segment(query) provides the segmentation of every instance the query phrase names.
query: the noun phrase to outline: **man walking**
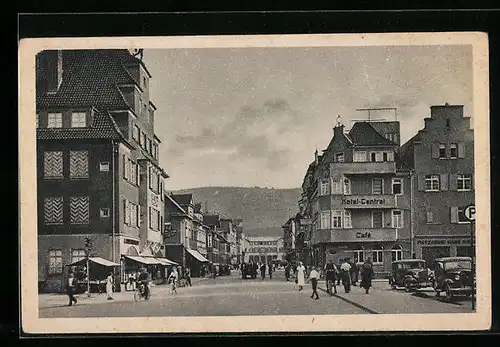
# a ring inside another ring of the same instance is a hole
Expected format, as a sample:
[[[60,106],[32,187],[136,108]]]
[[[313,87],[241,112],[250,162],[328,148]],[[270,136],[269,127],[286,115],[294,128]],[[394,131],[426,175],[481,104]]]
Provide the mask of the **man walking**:
[[[286,281],[289,281],[290,277],[290,273],[291,267],[290,263],[287,263],[285,267],[285,273]]]
[[[67,293],[69,300],[69,305],[67,306],[72,306],[73,302],[75,304],[77,303],[77,299],[74,297],[74,293],[75,289],[76,281],[73,273],[70,273],[69,276],[66,288]],[[87,289],[90,290],[90,288]]]
[[[327,286],[327,291],[330,295],[333,287],[334,293],[337,294],[336,283],[335,284],[338,271],[338,270],[332,260],[331,258],[328,263],[325,265],[325,269]],[[331,286],[328,285],[329,282]]]
[[[262,280],[266,279],[265,278],[266,268],[266,264],[263,262],[261,265],[260,269],[261,273]]]
[[[343,285],[344,285],[345,293],[349,293],[350,291],[351,284],[350,271],[351,267],[347,261],[348,260],[344,260],[341,266],[341,274]]]
[[[190,269],[188,267],[185,271],[185,274],[186,286],[192,286],[191,281],[190,273]]]
[[[268,266],[268,270],[269,278],[272,279],[273,269],[273,265],[270,263]]]
[[[316,268],[313,267],[309,275],[308,283],[310,281],[312,285],[312,292],[311,299],[319,300],[319,296],[317,292],[317,289],[319,277],[319,273]]]
[[[337,268],[339,271],[339,275],[337,279],[337,285],[340,285],[341,281],[341,278],[340,269],[343,262],[343,259],[341,258],[340,257]]]

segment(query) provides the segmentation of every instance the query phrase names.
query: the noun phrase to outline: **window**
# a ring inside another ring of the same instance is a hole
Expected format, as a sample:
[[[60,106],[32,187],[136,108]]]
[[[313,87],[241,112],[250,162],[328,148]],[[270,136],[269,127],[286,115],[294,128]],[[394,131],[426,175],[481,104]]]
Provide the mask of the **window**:
[[[439,158],[442,159],[446,158],[446,146],[443,144],[439,144],[438,148],[439,152],[438,151],[439,155]]]
[[[338,152],[340,153],[336,153],[335,156],[335,161],[338,162],[344,162],[344,153],[342,152]]]
[[[363,248],[358,248],[360,249],[354,250],[354,263],[364,262],[364,252]]]
[[[383,179],[379,178],[374,178],[372,181],[372,194],[383,194]]]
[[[350,195],[351,193],[351,182],[349,178],[344,178],[344,194],[346,195]]]
[[[331,185],[332,185],[331,188],[332,192],[330,193],[333,195],[342,194],[343,190],[342,180],[332,180]]]
[[[383,228],[384,224],[383,212],[381,211],[372,211],[372,228]]]
[[[402,228],[403,226],[403,212],[400,210],[393,210],[392,213],[392,227],[395,228]]]
[[[70,199],[70,216],[71,224],[89,224],[89,200],[90,200],[88,196],[71,196]]]
[[[88,151],[70,151],[70,178],[89,178],[88,163]]]
[[[48,113],[48,122],[47,127],[50,128],[62,128],[62,113]]]
[[[133,184],[137,184],[137,180],[138,168],[137,164],[130,159],[128,159],[128,168],[129,172],[128,177],[129,182]]]
[[[150,218],[149,219],[150,223],[149,224],[149,228],[155,230],[159,230],[160,228],[159,229],[160,217],[159,219],[160,213],[155,209],[150,207],[149,210],[149,214]]]
[[[450,144],[450,158],[453,159],[457,159],[458,155],[457,146],[457,144]]]
[[[440,187],[440,176],[438,175],[428,175],[426,176],[425,177],[425,191],[439,191]]]
[[[62,251],[60,250],[49,250],[49,267],[48,271],[49,275],[55,275],[62,274],[63,272]]]
[[[403,194],[403,180],[399,178],[393,178],[392,181],[392,194],[399,195]]]
[[[36,113],[36,128],[39,128],[39,113]]]
[[[383,154],[383,161],[386,162],[388,161],[388,154],[389,153],[385,152]]]
[[[370,152],[370,161],[372,162],[376,162],[376,153],[372,152],[371,154]]]
[[[44,200],[44,219],[46,225],[55,224],[63,224],[63,197],[45,197]]]
[[[470,223],[468,219],[465,216],[464,212],[464,208],[460,207],[459,207],[454,206],[450,207],[450,215],[451,223],[455,223],[462,224]]]
[[[142,135],[141,146],[144,148],[146,148],[146,135],[143,131]]]
[[[332,211],[332,216],[331,214],[332,219],[332,223],[331,224],[332,228],[342,228],[342,211]]]
[[[146,149],[149,154],[153,153],[152,152],[152,143],[150,139],[148,137],[147,140],[147,145]]]
[[[136,227],[138,226],[137,210],[138,206],[136,204],[130,203],[129,202],[130,224],[131,226]]]
[[[320,185],[320,195],[328,195],[328,180],[321,180]]]
[[[136,142],[140,143],[140,128],[136,125],[134,125],[133,132],[133,138]]]
[[[74,128],[79,128],[86,127],[86,113],[84,112],[74,112],[72,113],[71,122],[71,127]]]
[[[109,172],[109,166],[110,166],[109,162],[100,162],[99,167],[101,172]]]
[[[373,264],[382,264],[383,262],[383,250],[379,247],[375,249],[374,248],[372,252]]]
[[[124,179],[128,180],[129,176],[129,160],[128,158],[124,153],[123,158],[123,175]]]
[[[366,162],[366,152],[364,151],[355,151],[354,154],[353,161],[356,162]]]
[[[471,175],[469,175],[459,174],[457,178],[457,190],[460,191],[470,191],[471,189],[472,183],[472,179]]]
[[[124,224],[129,225],[130,223],[129,203],[125,198],[123,201],[123,208],[124,220]]]
[[[320,215],[320,229],[329,229],[330,227],[330,213],[328,212],[321,212]]]
[[[108,218],[110,215],[110,209],[108,208],[101,208],[100,211],[100,217],[103,218]]]
[[[426,214],[426,222],[427,224],[431,224],[434,223],[434,213],[431,211],[427,211]]]
[[[446,128],[449,128],[450,126],[450,119],[448,119],[450,118],[446,119]]]
[[[344,228],[352,228],[351,213],[351,211],[349,210],[345,210],[344,213]]]
[[[44,179],[58,179],[63,177],[63,151],[48,151],[44,153]]]
[[[143,87],[146,88],[147,88],[147,82],[146,77],[143,76]]]
[[[83,249],[72,249],[71,254],[71,263],[73,263],[81,260],[86,258],[86,251]]]
[[[391,252],[392,256],[392,261],[396,261],[404,259],[403,258],[403,253],[402,249],[400,245],[396,245],[392,248]]]

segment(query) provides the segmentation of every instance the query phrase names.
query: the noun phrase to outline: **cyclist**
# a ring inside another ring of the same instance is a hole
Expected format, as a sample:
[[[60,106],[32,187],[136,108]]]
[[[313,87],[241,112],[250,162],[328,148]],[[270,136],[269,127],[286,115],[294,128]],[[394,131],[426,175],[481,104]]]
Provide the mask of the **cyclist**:
[[[145,298],[149,298],[150,293],[149,292],[149,286],[150,278],[149,274],[146,270],[145,268],[141,268],[140,273],[138,277],[138,281],[139,283],[144,285],[144,290],[145,290],[144,294]]]
[[[333,294],[331,293],[332,287],[333,287],[335,295],[337,293],[336,284],[335,286],[336,277],[338,273],[338,270],[332,260],[331,258],[327,264],[326,264],[324,269],[326,274],[326,279],[327,291],[329,294]]]
[[[174,266],[168,278],[168,280],[170,284],[171,292],[177,294],[176,287],[177,289],[177,281],[179,276],[176,268]]]

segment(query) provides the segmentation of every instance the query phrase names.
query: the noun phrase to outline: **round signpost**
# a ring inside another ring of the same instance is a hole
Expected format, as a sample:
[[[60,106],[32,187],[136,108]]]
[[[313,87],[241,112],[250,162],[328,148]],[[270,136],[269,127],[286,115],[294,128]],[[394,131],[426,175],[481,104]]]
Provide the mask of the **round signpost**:
[[[472,287],[473,285],[471,298],[472,300],[472,310],[475,310],[475,254],[475,216],[476,210],[474,204],[470,204],[464,208],[464,215],[467,220],[471,222],[471,234],[472,258],[472,270],[473,279]]]

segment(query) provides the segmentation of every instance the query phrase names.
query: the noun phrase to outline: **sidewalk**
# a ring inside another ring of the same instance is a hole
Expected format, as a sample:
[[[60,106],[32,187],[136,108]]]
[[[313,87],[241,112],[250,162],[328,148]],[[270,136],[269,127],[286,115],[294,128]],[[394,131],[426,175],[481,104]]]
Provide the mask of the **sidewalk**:
[[[76,305],[86,305],[107,302],[129,302],[134,300],[134,291],[123,291],[119,292],[115,292],[113,295],[114,300],[107,300],[107,293],[91,293],[91,297],[88,297],[86,292],[75,296],[78,301]],[[67,306],[69,301],[68,296],[64,293],[42,293],[38,295],[39,303],[39,309],[53,307],[60,307]],[[160,295],[169,291],[169,286],[166,284],[161,284],[159,285],[153,285],[151,289],[151,295]],[[208,278],[191,278],[192,285],[200,284]]]

